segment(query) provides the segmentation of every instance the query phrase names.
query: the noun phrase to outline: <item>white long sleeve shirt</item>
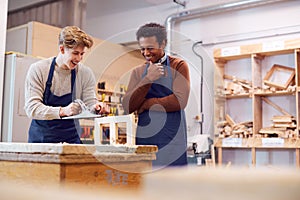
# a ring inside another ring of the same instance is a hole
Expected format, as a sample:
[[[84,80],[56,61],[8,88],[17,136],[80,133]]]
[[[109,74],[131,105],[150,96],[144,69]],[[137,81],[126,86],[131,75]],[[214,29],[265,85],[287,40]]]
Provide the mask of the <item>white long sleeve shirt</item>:
[[[35,119],[43,120],[60,119],[59,113],[60,107],[56,107],[48,106],[43,104],[43,96],[51,64],[53,57],[47,59],[41,60],[31,65],[27,73],[27,76],[25,82],[25,106],[24,108],[28,117]],[[95,91],[96,83],[94,75],[91,69],[81,63],[79,63],[76,68],[76,99],[81,99],[86,105],[90,107],[94,105],[97,101]],[[67,94],[71,92],[71,70],[62,69],[56,65],[55,68],[52,81],[51,92],[57,96],[61,96]]]

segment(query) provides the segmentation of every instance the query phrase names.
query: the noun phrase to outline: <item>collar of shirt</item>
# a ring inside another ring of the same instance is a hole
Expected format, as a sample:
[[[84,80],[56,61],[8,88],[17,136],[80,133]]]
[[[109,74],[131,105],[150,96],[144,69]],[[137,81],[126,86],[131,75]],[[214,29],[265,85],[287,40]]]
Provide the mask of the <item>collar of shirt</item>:
[[[164,63],[166,61],[167,57],[166,52],[163,57],[159,60],[159,63]]]

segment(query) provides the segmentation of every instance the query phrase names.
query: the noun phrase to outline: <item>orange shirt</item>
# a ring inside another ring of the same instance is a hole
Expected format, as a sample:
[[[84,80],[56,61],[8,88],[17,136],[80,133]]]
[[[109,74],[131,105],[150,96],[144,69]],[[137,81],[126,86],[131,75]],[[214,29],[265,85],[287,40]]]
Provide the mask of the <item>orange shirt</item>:
[[[123,99],[123,106],[126,114],[131,113],[137,111],[139,114],[145,110],[154,109],[152,110],[171,112],[182,110],[186,107],[189,95],[190,89],[190,82],[189,71],[187,63],[182,59],[171,56],[169,56],[171,70],[173,82],[172,85],[173,94],[160,98],[151,98],[147,99],[145,98],[151,86],[151,82],[146,76],[142,77],[146,67],[146,62],[142,65],[137,67],[132,71],[127,91]],[[161,106],[152,106],[157,104]]]

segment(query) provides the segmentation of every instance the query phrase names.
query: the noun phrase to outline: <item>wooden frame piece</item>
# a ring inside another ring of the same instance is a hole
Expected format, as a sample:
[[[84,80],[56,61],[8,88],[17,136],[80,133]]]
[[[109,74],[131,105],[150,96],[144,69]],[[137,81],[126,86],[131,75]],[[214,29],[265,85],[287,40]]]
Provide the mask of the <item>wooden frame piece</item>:
[[[276,64],[274,64],[270,70],[269,70],[264,78],[264,84],[269,86],[278,88],[283,89],[287,89],[287,88],[291,83],[293,80],[295,76],[295,69],[293,68],[288,67]]]
[[[116,142],[118,137],[118,123],[126,123],[126,144],[133,145],[135,145],[136,130],[135,123],[135,118],[133,114],[128,114],[130,115],[112,116],[105,117],[99,118],[95,118],[94,123],[94,141],[95,145],[100,145],[102,140],[103,140],[103,133],[102,129],[104,124],[109,124],[110,130],[109,134],[110,138],[110,145],[118,143]]]

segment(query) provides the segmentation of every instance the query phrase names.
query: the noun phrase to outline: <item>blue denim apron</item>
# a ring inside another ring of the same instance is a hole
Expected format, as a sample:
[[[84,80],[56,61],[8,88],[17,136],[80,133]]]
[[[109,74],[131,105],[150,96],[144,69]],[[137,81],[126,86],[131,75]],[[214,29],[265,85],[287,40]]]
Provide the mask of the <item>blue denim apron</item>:
[[[79,121],[71,119],[65,120],[58,119],[50,120],[37,120],[33,119],[29,131],[29,137],[28,142],[33,143],[57,143],[61,142],[74,143],[81,143],[79,135],[77,131],[79,128]],[[46,86],[43,97],[43,103],[46,105],[55,107],[60,106],[64,107],[70,104],[73,100],[75,96],[75,84],[76,74],[75,69],[71,71],[71,93],[66,94],[62,96],[57,96],[52,93],[50,89],[52,85],[52,80],[55,67],[55,63],[56,58],[53,58],[47,80]],[[72,92],[74,95],[73,97]]]
[[[178,166],[187,164],[187,157],[186,153],[187,143],[187,139],[186,122],[184,110],[173,112],[162,112],[146,110],[138,115],[138,124],[136,136],[136,145],[157,145],[159,150],[157,154],[157,159],[153,163],[154,166]],[[167,75],[162,77],[154,82],[152,84],[145,98],[159,98],[167,96],[173,94],[172,87],[172,76],[169,58],[167,57],[166,61],[165,72],[167,69]],[[148,64],[142,76],[143,77],[146,75],[149,64]]]

